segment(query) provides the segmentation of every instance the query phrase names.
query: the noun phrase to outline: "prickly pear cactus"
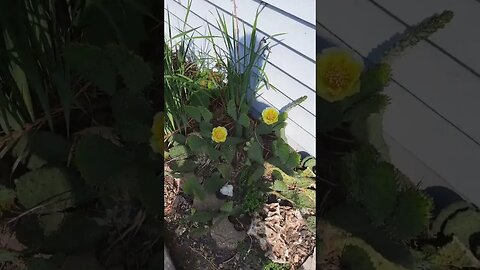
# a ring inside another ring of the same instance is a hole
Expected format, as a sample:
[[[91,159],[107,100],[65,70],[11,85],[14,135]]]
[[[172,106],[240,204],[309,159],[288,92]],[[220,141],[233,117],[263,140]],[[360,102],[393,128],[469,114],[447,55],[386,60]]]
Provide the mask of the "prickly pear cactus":
[[[480,262],[472,253],[467,246],[464,245],[458,238],[454,236],[452,241],[440,248],[432,255],[427,259],[430,268],[427,269],[442,270],[451,269],[452,266],[457,268],[462,269],[469,267],[477,269],[480,268]]]
[[[319,248],[319,256],[321,265],[325,265],[325,262],[330,255],[331,254],[338,254],[341,258],[342,269],[364,269],[387,270],[410,270],[410,269],[394,263],[387,259],[378,252],[370,245],[360,238],[353,236],[348,232],[325,221],[321,221],[319,234],[322,238],[321,246]],[[350,251],[349,253],[345,254],[345,248],[355,249]],[[366,268],[354,268],[361,265]],[[370,262],[372,264],[366,263],[366,261]],[[373,266],[373,268],[369,268],[369,266]],[[352,268],[345,268],[349,266]]]
[[[79,141],[76,147],[74,157],[74,163],[87,183],[91,186],[106,188],[110,188],[118,186],[118,181],[116,181],[115,176],[126,164],[128,158],[124,150],[108,140],[97,136],[84,136]]]
[[[34,171],[28,172],[20,177],[16,181],[16,190],[18,199],[21,205],[27,209],[30,209],[44,203],[46,205],[37,211],[37,213],[45,213],[67,209],[75,204],[75,198],[73,194],[75,187],[78,187],[80,181],[76,176],[76,175],[64,168],[56,167],[45,167]]]
[[[357,246],[351,245],[347,245],[342,254],[341,263],[343,267],[347,270],[376,270],[372,263],[370,259],[370,255],[363,249]]]
[[[2,212],[8,210],[13,206],[16,195],[15,191],[11,189],[9,189],[2,185],[0,185],[0,216]]]
[[[316,205],[315,178],[309,177],[315,174],[308,168],[303,172],[299,174],[297,173],[292,176],[288,175],[281,170],[277,168],[273,170],[272,175],[274,181],[272,189],[283,197],[291,201],[300,208],[315,209]]]
[[[476,207],[469,203],[464,201],[459,201],[449,205],[441,211],[432,223],[432,233],[436,235],[450,236],[454,236],[469,249],[478,258],[480,258],[479,250],[480,244],[478,240],[476,240],[480,232],[480,212]]]

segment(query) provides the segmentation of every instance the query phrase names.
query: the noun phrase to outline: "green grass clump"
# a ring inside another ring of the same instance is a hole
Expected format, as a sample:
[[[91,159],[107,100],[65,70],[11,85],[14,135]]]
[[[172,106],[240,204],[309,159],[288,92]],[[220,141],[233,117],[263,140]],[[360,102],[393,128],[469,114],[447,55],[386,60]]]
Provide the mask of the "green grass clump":
[[[287,264],[281,264],[270,261],[269,261],[264,265],[263,270],[289,270],[290,268],[291,267]]]

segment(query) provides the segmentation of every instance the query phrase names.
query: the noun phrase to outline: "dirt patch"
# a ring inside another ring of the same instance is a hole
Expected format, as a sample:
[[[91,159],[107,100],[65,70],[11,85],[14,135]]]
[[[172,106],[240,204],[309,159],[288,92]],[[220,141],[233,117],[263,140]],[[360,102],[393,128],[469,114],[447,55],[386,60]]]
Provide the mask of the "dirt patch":
[[[191,207],[192,203],[186,195],[177,191],[176,186],[178,181],[170,176],[165,176],[165,196],[166,200],[165,205],[170,211],[165,211],[165,220],[166,236],[165,243],[168,249],[172,260],[177,270],[205,269],[206,270],[229,269],[252,270],[262,269],[265,260],[264,253],[255,242],[253,238],[248,236],[233,249],[219,247],[211,235],[211,229],[207,229],[187,219],[191,212]],[[238,234],[246,234],[246,230],[249,226],[234,226]]]
[[[252,225],[247,233],[256,238],[259,242],[262,249],[266,252],[266,256],[274,262],[281,263],[287,263],[293,266],[297,269],[313,252],[315,245],[315,237],[314,232],[310,231],[299,210],[289,206],[282,206],[278,203],[266,204],[260,212],[255,214]]]

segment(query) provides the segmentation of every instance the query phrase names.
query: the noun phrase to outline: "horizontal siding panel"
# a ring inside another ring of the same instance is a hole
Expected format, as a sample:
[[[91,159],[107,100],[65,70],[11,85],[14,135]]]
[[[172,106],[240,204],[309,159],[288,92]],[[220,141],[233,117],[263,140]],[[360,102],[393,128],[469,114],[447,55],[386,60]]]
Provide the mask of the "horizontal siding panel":
[[[394,78],[425,103],[477,141],[480,141],[480,126],[476,123],[469,121],[471,115],[480,115],[480,109],[477,105],[480,95],[479,87],[480,79],[466,70],[450,58],[428,43],[423,42],[414,48],[409,50],[393,64]],[[404,27],[387,14],[367,0],[360,1],[354,0],[337,1],[333,0],[323,0],[318,4],[317,13],[320,22],[346,42],[359,51],[363,56],[367,56],[371,50],[390,38],[394,33],[403,31]],[[335,14],[344,14],[344,16],[335,16]],[[367,15],[368,20],[364,20]]]
[[[419,184],[421,188],[426,188],[432,186],[444,186],[454,190],[455,188],[439,175],[433,169],[429,167],[413,153],[407,149],[402,145],[394,138],[388,134],[384,132],[384,139],[389,148],[389,152],[391,159],[390,161],[403,173],[409,176],[410,180],[415,184]]]
[[[262,2],[275,7],[289,14],[307,22],[313,26],[311,27],[315,27],[315,19],[316,21],[315,12],[315,7],[316,1],[303,0],[296,2],[281,0],[265,0],[257,2]]]
[[[262,32],[270,34],[287,33],[275,39],[282,41],[282,43],[299,52],[311,60],[315,59],[315,44],[314,42],[315,36],[311,34],[315,27],[305,25],[291,17],[289,17],[271,8],[267,4],[261,12],[257,22],[257,28]],[[217,16],[215,10],[217,7],[222,15],[222,11],[226,19],[233,14],[233,2],[230,0],[197,0],[191,6],[196,10],[203,10],[209,12],[213,11],[214,16],[213,20]],[[256,12],[262,6],[255,1],[250,0],[246,1],[236,1],[237,5],[236,13],[238,18],[246,24],[252,25],[254,21]],[[189,0],[179,0],[184,3]],[[296,5],[289,4],[291,7]],[[242,31],[240,27],[240,32]]]
[[[302,57],[292,50],[291,47],[286,46],[281,43],[275,45],[273,41],[270,55],[268,61],[286,73],[302,82],[309,88],[314,89],[315,83],[315,62],[311,59]],[[215,6],[214,6],[203,0],[197,0],[192,2],[192,14],[190,14],[189,21],[195,27],[205,25],[205,21],[209,23],[214,35],[218,34],[216,20],[217,16],[215,12]],[[302,43],[311,43],[311,54],[314,55],[315,49],[314,43],[315,45],[314,29],[310,29],[311,35],[313,37],[310,41],[305,38],[301,39]],[[177,14],[177,8],[174,13],[183,19],[186,7],[172,0],[169,0],[167,6],[170,8],[176,5],[183,7],[183,14]],[[271,20],[266,20],[267,17],[262,13],[263,16],[258,19],[260,24],[263,19],[266,23],[273,24]],[[220,14],[225,16],[225,18],[230,18],[230,14],[219,10]],[[246,33],[251,32],[251,26],[245,25]],[[231,29],[231,20],[227,20],[227,26],[230,31]],[[282,32],[268,32],[268,35],[271,35]],[[259,41],[264,36],[259,33]],[[297,47],[301,47],[301,43],[297,43]],[[292,33],[285,31],[288,32],[284,37]],[[254,9],[252,15],[254,15],[256,9]],[[253,22],[253,18],[251,21],[246,21],[249,23]],[[204,31],[207,31],[206,26]],[[251,2],[250,0],[245,2]],[[289,22],[284,20],[282,21]]]
[[[277,90],[271,88],[267,90],[263,89],[262,90],[263,95],[268,96],[268,100],[272,96],[285,96],[289,100],[287,104],[294,100],[303,96],[307,96],[307,98],[299,107],[313,116],[315,116],[315,105],[316,93],[291,76],[289,76],[276,67],[272,65],[267,64],[265,70],[270,82]],[[183,24],[179,18],[175,14],[171,14],[170,18],[172,25],[176,25],[183,26]],[[225,45],[220,41],[217,46],[221,49],[225,51],[226,49]],[[202,47],[202,44],[197,44],[198,47]],[[193,16],[189,18],[193,21]],[[310,132],[314,133],[314,129]],[[196,24],[192,24],[193,27]],[[202,50],[206,50],[204,47]]]
[[[396,85],[393,85],[386,89],[386,93],[392,98],[392,103],[386,108],[384,126],[386,132],[392,137],[403,145],[407,149],[412,152],[429,167],[432,168],[456,190],[477,205],[480,204],[480,198],[478,194],[480,190],[480,181],[478,178],[478,164],[480,164],[480,147],[470,140],[466,139],[463,135],[446,122],[424,106]]]
[[[449,10],[453,11],[455,15],[452,21],[448,25],[448,27],[432,35],[430,40],[473,69],[477,74],[480,73],[480,54],[478,50],[480,47],[480,35],[476,34],[480,25],[480,3],[476,1],[472,0],[452,1],[454,0],[404,0],[400,1],[394,0],[375,0],[374,2],[381,6],[406,23],[412,25],[417,23],[435,13],[439,13],[445,10]]]

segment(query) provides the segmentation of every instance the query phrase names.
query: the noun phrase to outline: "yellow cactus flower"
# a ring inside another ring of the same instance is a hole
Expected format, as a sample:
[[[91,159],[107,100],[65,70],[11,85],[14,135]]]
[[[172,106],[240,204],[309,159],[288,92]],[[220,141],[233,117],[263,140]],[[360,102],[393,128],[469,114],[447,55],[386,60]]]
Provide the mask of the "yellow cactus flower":
[[[262,118],[264,122],[268,125],[271,125],[277,122],[278,122],[279,111],[276,109],[272,107],[268,107],[262,111]]]
[[[316,86],[318,95],[329,102],[339,101],[360,91],[360,76],[364,68],[364,65],[362,60],[356,58],[349,50],[341,48],[328,48],[318,55],[316,61],[317,71]]]
[[[218,143],[225,142],[228,134],[226,127],[219,126],[212,129],[212,139],[213,141]]]
[[[203,87],[207,87],[208,83],[209,82],[205,79],[201,79],[200,81],[199,79],[199,85]]]
[[[151,129],[152,135],[150,139],[150,144],[154,152],[159,154],[163,154],[163,146],[164,140],[163,142],[164,133],[163,135],[164,123],[165,121],[163,112],[159,112],[154,116],[152,128]]]

